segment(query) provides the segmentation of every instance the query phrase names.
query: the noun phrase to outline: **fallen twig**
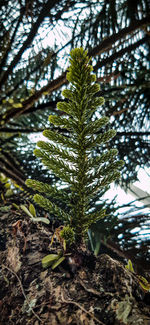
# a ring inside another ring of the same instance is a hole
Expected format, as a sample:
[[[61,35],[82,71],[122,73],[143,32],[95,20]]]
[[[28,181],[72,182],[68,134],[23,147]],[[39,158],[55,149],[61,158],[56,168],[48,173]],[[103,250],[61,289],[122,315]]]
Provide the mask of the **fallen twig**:
[[[81,310],[87,314],[92,318],[98,323],[102,325],[106,325],[105,324],[95,317],[92,313],[88,311],[82,306],[78,303],[72,300],[68,300],[70,299],[66,300],[64,297],[63,292],[61,292],[61,294],[62,302],[68,304],[72,304],[76,306],[81,309]]]
[[[6,269],[13,274],[14,274],[18,281],[21,288],[22,293],[30,309],[36,318],[41,322],[42,322],[41,318],[36,314],[31,306],[29,301],[25,293],[23,286],[19,277],[13,270],[6,266],[7,265],[2,264],[2,268],[5,268]]]

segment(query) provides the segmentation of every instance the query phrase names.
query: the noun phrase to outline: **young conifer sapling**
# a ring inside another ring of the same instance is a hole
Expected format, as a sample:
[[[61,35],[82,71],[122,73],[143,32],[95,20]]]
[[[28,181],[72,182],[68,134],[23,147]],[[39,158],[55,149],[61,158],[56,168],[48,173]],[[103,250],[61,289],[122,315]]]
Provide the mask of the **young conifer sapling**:
[[[67,185],[67,189],[54,185],[52,186],[46,183],[31,179],[26,180],[26,185],[32,188],[38,193],[34,195],[34,201],[41,207],[48,211],[50,215],[61,220],[64,225],[61,235],[69,246],[74,242],[77,246],[85,237],[90,226],[97,221],[105,216],[105,209],[100,212],[93,212],[90,204],[92,199],[106,187],[120,176],[119,170],[124,162],[116,160],[117,149],[104,149],[104,144],[108,142],[116,134],[115,130],[105,128],[109,121],[109,117],[103,116],[100,119],[96,118],[95,113],[98,109],[98,107],[104,104],[104,98],[95,96],[100,89],[99,84],[95,83],[97,77],[92,72],[92,67],[87,52],[80,48],[76,48],[71,51],[70,56],[70,65],[67,75],[67,79],[70,84],[70,88],[63,90],[62,95],[67,99],[57,104],[57,109],[64,113],[60,116],[53,115],[49,116],[50,128],[43,131],[43,135],[47,138],[47,141],[39,141],[37,144],[38,148],[34,149],[34,154],[41,159],[43,164],[63,182],[63,184]],[[95,147],[99,147],[100,154],[94,155]]]

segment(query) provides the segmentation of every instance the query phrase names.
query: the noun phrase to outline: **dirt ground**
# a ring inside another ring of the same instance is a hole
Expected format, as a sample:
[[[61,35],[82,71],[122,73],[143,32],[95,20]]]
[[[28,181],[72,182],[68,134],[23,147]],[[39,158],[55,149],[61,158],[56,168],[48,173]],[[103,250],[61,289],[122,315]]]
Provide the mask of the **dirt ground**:
[[[10,208],[0,212],[0,290],[0,325],[8,324],[61,325],[96,325],[100,324],[111,325],[134,325],[150,325],[150,292],[144,292],[139,283],[139,280],[137,275],[127,270],[123,264],[105,253],[96,258],[91,254],[81,248],[79,252],[72,251],[63,263],[53,271],[50,267],[47,269],[43,269],[41,261],[44,256],[51,253],[57,253],[61,248],[59,242],[55,242],[50,246],[51,239],[54,232],[54,227],[52,224],[44,226],[39,223],[33,223],[28,216],[25,215],[23,211],[17,211],[11,207]]]

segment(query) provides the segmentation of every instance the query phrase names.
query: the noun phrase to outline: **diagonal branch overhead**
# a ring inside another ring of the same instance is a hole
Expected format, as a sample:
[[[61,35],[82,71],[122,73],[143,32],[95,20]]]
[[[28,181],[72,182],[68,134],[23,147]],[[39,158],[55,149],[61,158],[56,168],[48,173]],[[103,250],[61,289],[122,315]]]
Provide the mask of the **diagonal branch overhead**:
[[[19,116],[29,109],[43,94],[45,91],[49,91],[49,93],[59,88],[64,84],[66,83],[66,72],[59,77],[54,80],[49,82],[46,86],[42,87],[39,91],[36,92],[26,100],[23,102],[22,103],[22,108],[18,110],[18,108],[16,109],[12,108],[14,109],[9,110],[8,115],[7,113],[3,119],[3,116],[0,116],[0,120],[3,122],[3,126],[2,127],[11,119]]]
[[[24,42],[22,46],[19,51],[10,64],[8,68],[4,73],[0,81],[0,89],[1,89],[3,85],[7,80],[9,76],[12,72],[15,67],[20,60],[24,52],[29,46],[32,42],[39,28],[45,17],[45,16],[50,9],[52,9],[55,4],[55,0],[48,0],[46,4],[44,5],[38,18],[37,19],[37,20],[32,27],[32,28],[27,38]],[[60,1],[61,0],[57,1],[59,3]]]
[[[94,67],[94,71],[97,71],[98,68],[102,68],[101,67],[111,63],[118,58],[123,56],[125,53],[129,53],[134,50],[138,47],[143,44],[147,41],[148,41],[149,37],[147,36],[145,36],[145,37],[130,45],[118,51],[117,51],[111,55],[101,61],[98,62]]]
[[[99,55],[105,51],[110,49],[115,42],[122,38],[126,37],[126,35],[127,35],[138,29],[142,28],[142,26],[149,24],[150,20],[150,15],[148,15],[148,16],[140,20],[138,20],[134,22],[127,27],[124,28],[117,33],[116,33],[105,39],[97,46],[91,50],[89,51],[89,55],[92,56]]]
[[[9,110],[5,115],[6,116],[1,115],[0,118],[1,124],[1,128],[3,128],[7,122],[8,123],[12,118],[15,118],[23,114],[28,111],[30,107],[32,107],[35,102],[42,96],[44,92],[49,92],[49,94],[58,89],[67,82],[66,79],[66,72],[63,72],[59,77],[54,80],[50,81],[47,85],[43,87],[39,90],[35,92],[35,93],[22,103],[22,108],[16,109],[14,108]],[[144,18],[137,21],[135,21],[129,26],[124,28],[117,33],[114,34],[101,41],[100,44],[89,51],[89,55],[93,57],[94,57],[112,48],[112,47],[115,43],[117,41],[121,38],[124,38],[129,34],[136,30],[141,28],[150,22],[150,15],[148,15],[148,16]],[[108,58],[99,63],[96,67],[99,68],[99,65],[103,66],[111,61],[115,58],[122,56],[124,53],[129,52],[133,49],[147,41],[148,37],[148,35],[137,42],[119,51]],[[32,41],[32,40],[34,36],[29,34],[28,40]],[[38,30],[38,26],[36,21],[36,27]],[[50,5],[48,2],[47,4],[48,8]],[[20,51],[22,51],[22,47],[18,54],[19,56]],[[6,73],[10,73],[7,69]],[[19,60],[22,54],[20,54]],[[12,63],[9,68],[9,70],[12,65]],[[14,61],[17,58],[15,57]]]
[[[0,68],[0,74],[8,58],[9,53],[11,50],[11,48],[15,38],[18,31],[18,29],[21,23],[25,12],[24,13],[24,8],[21,9],[23,10],[21,10],[19,18],[14,31],[11,39],[7,47],[7,51],[6,51],[4,56],[2,60],[1,59]]]

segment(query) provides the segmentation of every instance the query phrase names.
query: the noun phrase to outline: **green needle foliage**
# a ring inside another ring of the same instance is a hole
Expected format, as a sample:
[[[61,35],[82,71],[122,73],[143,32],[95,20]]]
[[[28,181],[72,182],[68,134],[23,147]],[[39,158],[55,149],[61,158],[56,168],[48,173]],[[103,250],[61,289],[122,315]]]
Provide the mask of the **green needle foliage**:
[[[100,213],[93,211],[90,207],[91,200],[101,191],[120,176],[118,169],[123,165],[123,161],[116,161],[117,149],[112,149],[108,150],[104,149],[104,144],[108,142],[117,133],[113,130],[103,130],[110,120],[104,116],[97,120],[94,114],[100,105],[104,104],[104,98],[94,96],[100,89],[99,84],[95,83],[96,77],[92,72],[92,67],[89,63],[90,60],[86,52],[81,48],[76,48],[70,52],[70,66],[67,75],[67,79],[71,84],[70,89],[65,89],[62,93],[66,101],[57,103],[57,108],[65,113],[61,117],[52,115],[49,118],[50,123],[54,125],[51,129],[44,130],[43,134],[49,141],[39,141],[37,144],[39,148],[34,150],[34,154],[38,157],[42,159],[43,164],[68,186],[67,190],[34,180],[28,179],[25,184],[44,195],[34,194],[34,201],[40,206],[49,211],[51,215],[62,220],[67,227],[62,234],[63,238],[68,240],[69,232],[71,237],[75,236],[75,241],[79,243],[86,234],[90,226],[105,215],[105,211],[103,208]],[[99,156],[94,157],[94,150],[95,146],[101,146],[102,150]],[[67,238],[65,238],[65,233],[67,233]]]

